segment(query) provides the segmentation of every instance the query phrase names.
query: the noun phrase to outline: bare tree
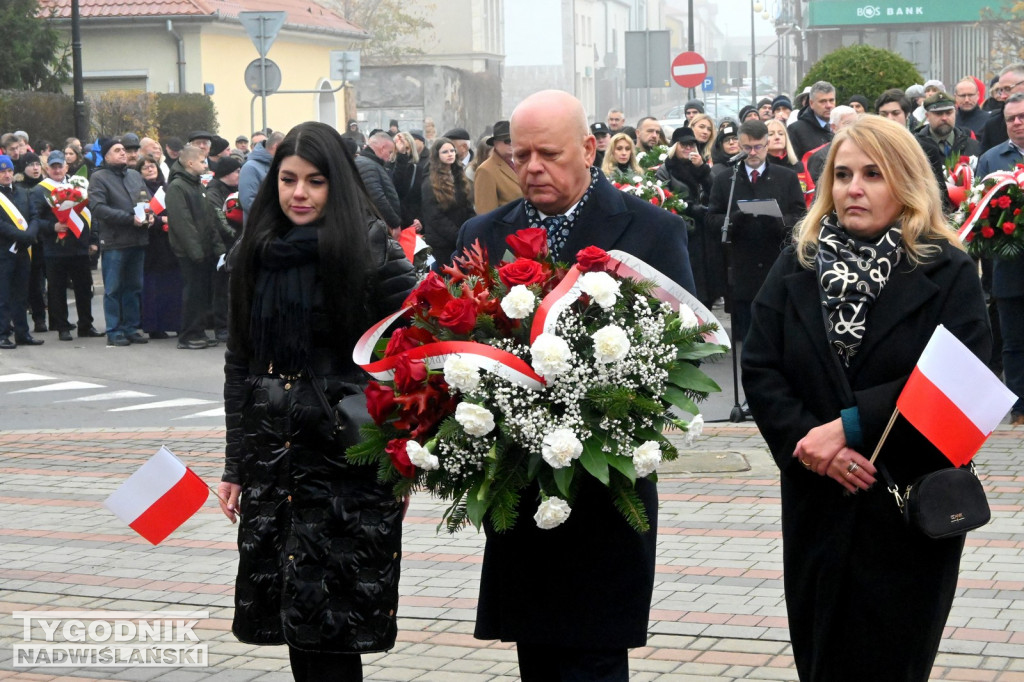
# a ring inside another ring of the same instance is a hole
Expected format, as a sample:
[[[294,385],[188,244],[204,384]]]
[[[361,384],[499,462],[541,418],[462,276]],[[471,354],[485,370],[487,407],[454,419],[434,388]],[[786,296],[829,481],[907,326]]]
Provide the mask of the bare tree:
[[[1002,6],[995,9],[987,7],[981,10],[981,20],[990,32],[990,55],[994,64],[1003,66],[1013,63],[1024,61],[1024,0],[1004,0]]]
[[[408,0],[316,0],[322,5],[339,13],[347,20],[368,31],[371,38],[361,49],[361,59],[370,64],[392,64],[400,62],[406,56],[423,54],[423,50],[416,46],[410,38],[417,38],[423,43],[424,32],[432,32],[433,24],[425,17],[436,6]]]

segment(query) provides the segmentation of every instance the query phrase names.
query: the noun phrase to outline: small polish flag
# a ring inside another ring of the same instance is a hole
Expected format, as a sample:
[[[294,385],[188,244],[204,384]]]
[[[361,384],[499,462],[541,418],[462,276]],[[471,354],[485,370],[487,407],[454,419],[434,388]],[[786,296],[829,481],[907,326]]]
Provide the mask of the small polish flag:
[[[415,262],[415,255],[428,246],[425,241],[416,231],[415,227],[409,227],[400,232],[399,242],[402,247],[407,259],[411,262]]]
[[[159,214],[166,210],[165,201],[166,194],[163,187],[159,187],[149,204],[149,205],[154,214]]]
[[[934,332],[897,401],[898,411],[957,467],[969,462],[1017,399],[974,353],[943,326],[939,325]]]
[[[202,507],[209,495],[209,489],[200,478],[165,447],[161,447],[159,451],[146,462],[104,501],[104,505],[129,526],[154,545],[158,544]]]

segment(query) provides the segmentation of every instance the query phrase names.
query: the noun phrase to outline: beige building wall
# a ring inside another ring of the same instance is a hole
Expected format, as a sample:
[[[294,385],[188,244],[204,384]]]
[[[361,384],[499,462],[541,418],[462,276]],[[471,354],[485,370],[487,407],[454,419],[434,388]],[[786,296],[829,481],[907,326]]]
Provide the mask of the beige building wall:
[[[276,39],[266,56],[282,70],[281,91],[306,90],[319,90],[320,94],[309,93],[293,94],[283,92],[267,96],[267,125],[276,130],[286,131],[301,122],[318,119],[344,132],[344,91],[328,92],[340,83],[328,81],[330,69],[330,52],[335,49],[352,49],[327,40],[311,40],[283,31]],[[255,97],[245,84],[244,73],[247,65],[260,56],[245,32],[233,31],[234,26],[224,25],[203,32],[201,39],[201,59],[204,66],[204,81],[214,85],[213,101],[217,110],[222,136],[233,141],[238,134],[248,134],[262,127],[262,98]]]
[[[488,61],[502,60],[504,56],[503,37],[503,0],[409,0],[410,5],[416,13],[424,17],[433,24],[433,28],[422,31],[409,42],[414,46],[424,51],[423,55],[409,57],[404,61],[452,67],[472,72],[482,72],[488,70]]]
[[[250,104],[254,97],[244,83],[245,67],[259,55],[242,26],[225,22],[174,20],[172,28],[183,39],[185,63],[185,91],[202,94],[206,82],[214,86],[213,102],[218,114],[219,134],[233,142],[235,137],[263,127],[260,98],[252,105],[255,121],[250,117]],[[86,94],[115,90],[140,90],[148,92],[178,92],[178,41],[168,30],[166,21],[151,21],[83,27],[82,41]],[[310,120],[322,120],[344,131],[345,91],[328,92],[339,84],[328,80],[330,69],[329,53],[333,50],[358,49],[353,42],[335,37],[284,30],[278,36],[267,57],[277,63],[282,73],[281,90],[321,90],[320,94],[274,94],[267,98],[268,125],[276,130],[287,130],[299,123]]]

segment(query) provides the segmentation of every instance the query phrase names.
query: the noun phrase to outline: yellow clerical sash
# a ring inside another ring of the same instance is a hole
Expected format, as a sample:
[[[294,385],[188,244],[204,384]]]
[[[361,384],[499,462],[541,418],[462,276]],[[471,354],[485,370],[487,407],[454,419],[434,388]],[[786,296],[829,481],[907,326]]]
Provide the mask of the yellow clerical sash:
[[[28,226],[27,222],[13,202],[4,194],[0,192],[0,207],[18,228],[20,231],[26,231]],[[11,248],[11,253],[17,253],[17,242]],[[31,258],[31,247],[28,252]]]

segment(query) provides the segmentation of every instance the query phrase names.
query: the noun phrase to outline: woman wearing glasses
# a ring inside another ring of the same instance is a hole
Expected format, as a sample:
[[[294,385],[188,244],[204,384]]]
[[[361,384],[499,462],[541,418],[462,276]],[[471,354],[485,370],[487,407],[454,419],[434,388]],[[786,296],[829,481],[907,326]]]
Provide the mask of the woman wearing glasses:
[[[786,244],[789,232],[803,214],[806,206],[798,177],[792,170],[775,164],[768,164],[768,129],[764,122],[752,120],[743,123],[739,128],[739,148],[748,155],[738,169],[728,232],[731,246],[727,248],[729,279],[728,311],[732,314],[732,332],[734,340],[743,341],[749,328],[751,303],[765,279],[772,265]],[[725,220],[732,174],[731,170],[719,173],[714,179],[708,211],[707,222],[713,233],[720,235]],[[752,215],[739,210],[749,200],[775,200],[782,214],[782,218],[766,215]]]

